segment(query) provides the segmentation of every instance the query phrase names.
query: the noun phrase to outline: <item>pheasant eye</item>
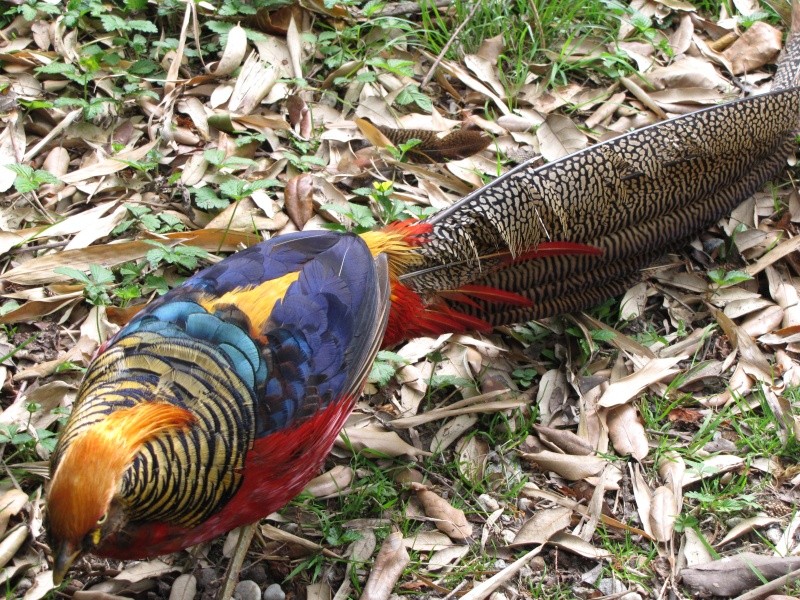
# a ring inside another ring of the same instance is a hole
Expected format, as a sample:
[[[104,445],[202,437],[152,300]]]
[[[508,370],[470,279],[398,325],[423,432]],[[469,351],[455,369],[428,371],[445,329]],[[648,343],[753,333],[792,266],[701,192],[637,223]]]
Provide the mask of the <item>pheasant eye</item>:
[[[105,523],[107,519],[108,513],[104,513],[97,521],[97,525],[101,525]]]

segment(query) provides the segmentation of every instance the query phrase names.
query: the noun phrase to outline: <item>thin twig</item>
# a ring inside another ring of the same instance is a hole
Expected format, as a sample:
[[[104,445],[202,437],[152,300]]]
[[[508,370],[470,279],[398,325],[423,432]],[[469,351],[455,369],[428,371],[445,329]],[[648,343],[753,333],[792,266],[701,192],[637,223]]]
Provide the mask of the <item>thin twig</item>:
[[[254,523],[239,528],[239,536],[234,553],[229,562],[224,579],[224,583],[217,595],[217,600],[228,600],[233,597],[234,590],[238,582],[241,569],[255,533],[258,523]]]
[[[437,57],[426,75],[423,79],[420,85],[420,89],[424,89],[428,84],[433,76],[438,66],[443,59],[446,53],[460,32],[472,18],[481,4],[480,2],[476,1],[469,13],[462,23],[457,27]]]
[[[41,150],[44,146],[57,136],[65,129],[82,113],[82,109],[78,108],[69,113],[46,135],[32,148],[23,156],[23,162],[28,162],[34,158]]]

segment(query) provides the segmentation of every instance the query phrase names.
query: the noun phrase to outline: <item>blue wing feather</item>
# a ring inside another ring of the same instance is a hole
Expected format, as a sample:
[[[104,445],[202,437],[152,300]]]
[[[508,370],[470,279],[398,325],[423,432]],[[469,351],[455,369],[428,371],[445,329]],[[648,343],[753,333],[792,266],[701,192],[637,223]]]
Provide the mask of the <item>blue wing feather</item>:
[[[207,344],[220,352],[231,368],[252,391],[256,399],[254,435],[261,436],[293,426],[346,395],[354,393],[364,375],[364,357],[382,336],[384,324],[379,316],[384,299],[376,298],[379,276],[374,259],[363,240],[353,235],[321,231],[289,234],[242,251],[196,274],[179,287],[153,302],[118,334],[117,339],[140,330],[155,332],[179,342],[182,337]],[[209,313],[200,303],[203,298],[218,297],[235,290],[251,288],[293,272],[299,272],[298,278],[288,288],[282,299],[276,302],[259,338],[253,339],[248,317],[234,306],[227,306]]]

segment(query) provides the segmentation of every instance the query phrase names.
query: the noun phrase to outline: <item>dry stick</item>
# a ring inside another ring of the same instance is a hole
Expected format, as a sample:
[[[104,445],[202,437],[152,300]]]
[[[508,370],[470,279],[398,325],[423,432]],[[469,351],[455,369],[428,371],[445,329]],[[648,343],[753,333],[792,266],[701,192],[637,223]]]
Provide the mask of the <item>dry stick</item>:
[[[28,162],[37,155],[46,144],[51,140],[58,135],[72,123],[81,113],[83,109],[79,108],[69,113],[44,137],[30,150],[23,156],[23,162]]]
[[[465,25],[471,20],[481,3],[476,1],[466,18],[455,30],[437,57],[426,75],[423,79],[420,85],[420,89],[424,89],[429,83],[439,64],[443,59],[445,54]]]
[[[239,528],[239,538],[236,545],[235,550],[226,570],[224,583],[216,596],[217,600],[228,600],[232,598],[234,590],[238,582],[240,572],[245,558],[249,549],[258,524],[257,522]]]
[[[386,6],[372,15],[373,18],[378,17],[408,15],[417,14],[422,12],[423,8],[421,3],[415,0],[411,2],[397,2]],[[450,5],[453,2],[450,0],[437,0],[434,4],[436,8],[444,8]]]
[[[793,583],[800,578],[800,568],[762,585],[743,594],[733,600],[758,600],[767,596],[773,592],[789,584]]]
[[[456,597],[459,591],[468,584],[468,580],[463,580],[450,592],[441,599],[444,600],[451,600]]]
[[[461,600],[482,600],[488,596],[501,585],[514,576],[537,555],[539,554],[543,547],[543,544],[535,548],[524,555],[519,559],[501,571],[472,589],[469,593],[461,597]]]

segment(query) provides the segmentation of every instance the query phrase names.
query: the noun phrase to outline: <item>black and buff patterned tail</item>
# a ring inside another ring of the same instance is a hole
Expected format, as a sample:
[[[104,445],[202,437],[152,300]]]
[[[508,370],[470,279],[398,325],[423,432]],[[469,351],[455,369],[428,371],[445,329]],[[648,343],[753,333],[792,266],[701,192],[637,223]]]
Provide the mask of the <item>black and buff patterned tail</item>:
[[[479,284],[521,294],[532,300],[532,306],[500,308],[478,301],[472,312],[494,324],[507,324],[586,308],[624,290],[638,278],[640,269],[665,252],[681,246],[729,212],[780,172],[795,146],[794,136],[800,115],[800,0],[793,0],[792,30],[780,59],[771,92],[715,106],[628,133],[540,167],[524,163],[429,220],[434,227],[432,241],[421,249],[424,264],[402,277],[403,283],[423,294],[431,295],[467,284]],[[574,242],[602,248],[603,255],[551,256],[509,265],[489,256],[509,250],[514,256],[542,242]]]

